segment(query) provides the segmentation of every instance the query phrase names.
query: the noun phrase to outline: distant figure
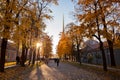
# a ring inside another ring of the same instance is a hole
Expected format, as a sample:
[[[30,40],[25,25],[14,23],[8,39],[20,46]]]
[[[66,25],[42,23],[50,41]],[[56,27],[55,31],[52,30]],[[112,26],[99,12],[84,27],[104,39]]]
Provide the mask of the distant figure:
[[[56,60],[57,66],[58,68],[59,65],[59,59]]]
[[[20,62],[20,57],[18,55],[16,58],[16,64],[19,64]]]
[[[57,62],[57,58],[55,58],[54,60],[55,64]]]
[[[47,63],[48,65],[49,60],[47,57],[45,60],[46,65]]]

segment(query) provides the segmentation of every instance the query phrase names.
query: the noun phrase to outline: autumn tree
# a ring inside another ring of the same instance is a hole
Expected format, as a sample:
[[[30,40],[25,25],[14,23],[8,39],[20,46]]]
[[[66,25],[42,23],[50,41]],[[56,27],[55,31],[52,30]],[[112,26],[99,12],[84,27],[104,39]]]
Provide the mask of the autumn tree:
[[[42,39],[41,38],[42,46],[41,48],[42,52],[42,56],[46,57],[44,58],[49,58],[51,56],[52,50],[52,45],[53,47],[52,40],[52,35],[51,38],[48,34],[44,33]]]
[[[78,26],[73,23],[70,23],[67,30],[67,34],[68,34],[71,40],[72,45],[71,47],[72,51],[74,46],[74,48],[77,52],[76,56],[76,60],[81,63],[81,47],[82,49],[81,44],[83,41],[83,39],[85,35],[84,34],[84,26]]]
[[[37,9],[36,10],[37,10],[37,14],[36,15],[37,15],[36,17],[38,18],[35,21],[34,18],[32,19],[33,21],[32,21],[33,22],[31,26],[34,27],[34,24],[36,26],[35,23],[37,23],[40,22],[39,26],[35,28],[35,36],[31,38],[35,38],[35,40],[37,40],[38,41],[40,39],[40,37],[42,35],[44,36],[44,34],[42,34],[42,32],[45,29],[46,25],[44,21],[47,19],[50,20],[52,17],[49,15],[49,13],[52,13],[51,9],[49,8],[49,5],[51,5],[52,3],[57,4],[57,0],[42,0],[42,1],[38,1],[38,0],[35,1],[37,3]],[[49,46],[50,50],[52,49]],[[35,57],[35,56],[32,56]],[[39,27],[41,27],[39,28]],[[34,54],[35,55],[35,53]],[[44,32],[43,33],[44,33]],[[32,34],[32,33],[31,33]],[[31,41],[32,42],[32,41]],[[33,43],[34,44],[34,43]],[[34,49],[35,50],[35,49]],[[49,50],[48,50],[49,51]],[[48,53],[49,53],[49,52]],[[33,62],[34,62],[34,61]]]
[[[101,16],[101,21],[104,28],[103,32],[106,34],[102,35],[107,39],[107,42],[109,46],[110,55],[111,61],[111,66],[116,66],[114,55],[114,50],[113,50],[115,35],[116,29],[117,29],[120,23],[119,22],[120,17],[118,15],[120,14],[119,5],[118,3],[109,1],[98,1],[98,5],[100,9],[100,14],[101,14],[100,18]]]
[[[47,14],[50,12],[52,12],[48,7],[49,4],[53,3],[57,4],[57,0],[41,0],[43,1],[36,0],[32,1],[34,0],[26,0],[22,1],[16,0],[5,0],[7,1],[1,0],[0,3],[1,4],[0,7],[1,10],[0,15],[1,15],[0,17],[2,21],[2,23],[0,23],[0,25],[4,27],[4,29],[1,34],[2,42],[1,47],[0,64],[1,64],[0,67],[0,71],[3,72],[4,72],[5,55],[7,43],[7,40],[10,39],[11,36],[15,36],[13,34],[17,33],[18,30],[18,35],[20,36],[15,38],[19,38],[20,41],[21,39],[22,49],[22,56],[21,54],[22,60],[22,66],[24,65],[25,59],[25,52],[27,48],[25,47],[28,47],[27,44],[28,46],[29,31],[33,31],[33,35],[35,36],[35,40],[39,34],[38,33],[40,32],[39,29],[41,30],[41,27],[44,27],[40,25],[44,24],[43,23],[45,24],[43,20],[45,20],[45,18],[50,19],[51,17]],[[32,26],[32,30],[31,28],[30,26]],[[30,38],[32,38],[31,36]],[[16,40],[17,42],[17,39]]]
[[[62,32],[61,35],[60,39],[57,46],[57,53],[59,56],[59,57],[63,58],[63,56],[66,60],[67,57],[67,55],[68,57],[70,53],[71,55],[71,43],[70,39],[67,35],[67,34]]]
[[[105,54],[103,46],[103,41],[102,43],[101,37],[100,30],[101,32],[99,21],[99,10],[97,6],[95,1],[82,1],[78,0],[77,4],[78,4],[76,7],[75,11],[76,11],[75,15],[77,20],[81,23],[80,25],[84,26],[84,31],[87,33],[85,33],[87,38],[92,38],[90,37],[94,36],[99,40],[100,44],[100,48],[102,52],[103,64],[104,70],[107,70],[107,67]]]
[[[18,43],[18,47],[21,42],[22,49],[21,60],[21,65],[24,66],[25,61],[26,61],[28,49],[30,46],[30,37],[31,39],[32,37],[30,36],[34,36],[33,37],[33,40],[38,33],[37,31],[40,30],[40,33],[43,26],[40,26],[41,21],[40,23],[39,20],[37,23],[37,18],[36,13],[37,15],[37,10],[36,10],[37,8],[35,2],[29,1],[27,5],[25,6],[24,7],[20,13],[19,17],[19,21],[15,23],[19,24],[14,28],[13,36],[13,40],[17,43]],[[18,36],[16,38],[16,32]],[[34,35],[30,35],[31,33]],[[32,24],[32,28],[31,26]]]
[[[119,23],[119,16],[118,18],[119,13],[118,6],[120,4],[116,3],[117,1],[113,2],[115,1],[98,0],[97,1],[95,0],[78,0],[78,5],[76,10],[77,14],[76,15],[79,22],[80,20],[81,24],[83,24],[89,28],[86,28],[86,31],[88,31],[88,33],[95,37],[99,40],[100,44],[100,48],[102,52],[103,60],[104,71],[105,70],[107,70],[107,66],[106,62],[105,53],[104,51],[102,39],[105,38],[106,38],[107,41],[109,46],[111,61],[111,65],[114,66],[115,66],[115,62],[113,50],[113,46],[115,33]]]
[[[0,7],[1,11],[0,14],[2,18],[2,23],[1,23],[4,28],[5,29],[1,32],[2,36],[1,34],[2,41],[1,46],[1,51],[0,56],[1,54],[0,61],[0,65],[1,63],[0,68],[0,72],[4,72],[4,66],[5,60],[5,56],[7,44],[8,39],[10,39],[11,35],[12,32],[14,27],[16,26],[15,22],[17,21],[18,16],[21,11],[23,6],[26,5],[26,2],[29,2],[26,0],[22,3],[25,3],[24,5],[19,5],[19,1],[17,0],[5,0],[7,1],[1,0],[0,3],[1,4]]]

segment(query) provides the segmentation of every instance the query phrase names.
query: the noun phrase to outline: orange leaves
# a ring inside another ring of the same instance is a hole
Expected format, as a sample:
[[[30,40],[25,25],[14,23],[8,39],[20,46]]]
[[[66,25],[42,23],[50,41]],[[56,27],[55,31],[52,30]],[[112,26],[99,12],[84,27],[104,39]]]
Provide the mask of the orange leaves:
[[[48,19],[48,20],[52,19],[52,16],[48,15],[49,14],[45,14],[41,17]]]
[[[70,38],[66,37],[68,36],[65,36],[61,37],[61,39],[59,41],[57,48],[57,52],[59,56],[63,56],[62,55],[71,53],[71,44],[72,46]]]
[[[92,3],[94,1],[92,0],[78,0],[78,4],[83,4],[88,5]]]
[[[73,44],[74,46],[75,44],[74,49],[76,45],[77,46],[81,47],[80,46],[80,44],[81,44],[85,33],[84,28],[83,26],[78,26],[73,23],[69,23],[71,24],[68,24],[67,30],[66,33],[65,33],[61,35],[61,39],[60,39],[58,44],[57,49],[59,56],[61,56],[67,54],[71,54],[73,49]]]
[[[108,21],[107,25],[108,25],[112,26],[110,27],[119,26],[119,23],[115,21]]]
[[[40,41],[42,41],[42,45],[41,49],[42,53],[42,56],[49,57],[50,57],[52,50],[52,37],[51,37],[46,34],[44,34],[44,36],[42,40]]]
[[[109,36],[114,35],[115,35],[116,29],[118,29],[118,28],[120,24],[119,19],[120,19],[119,14],[120,14],[119,5],[117,2],[114,2],[114,3],[109,0],[105,1],[107,0],[77,0],[78,2],[78,4],[74,6],[76,6],[75,12],[76,10],[76,15],[75,13],[77,20],[80,22],[80,26],[82,24],[86,26],[83,26],[87,28],[84,28],[87,34],[88,33],[89,33],[88,36],[89,37],[89,34],[93,34],[97,34],[101,36],[105,36],[104,37],[109,39],[110,37],[111,39],[114,38]],[[104,30],[105,26],[107,31],[108,32],[104,31]],[[113,30],[114,28],[115,30],[115,31]]]

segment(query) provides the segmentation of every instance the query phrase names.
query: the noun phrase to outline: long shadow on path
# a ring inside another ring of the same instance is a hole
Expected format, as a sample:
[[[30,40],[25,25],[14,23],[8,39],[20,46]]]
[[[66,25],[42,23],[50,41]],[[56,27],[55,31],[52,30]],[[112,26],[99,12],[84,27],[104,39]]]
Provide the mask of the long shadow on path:
[[[90,72],[89,72],[80,68],[75,67],[71,65],[63,63],[59,63],[61,64],[57,67],[56,63],[53,62],[55,61],[50,61],[49,64],[44,64],[39,67],[35,68],[35,70],[34,70],[29,74],[28,79],[24,79],[27,80],[105,80],[103,77],[103,76],[95,74],[96,73]],[[109,80],[113,80],[111,79],[106,79]]]
[[[58,68],[54,62],[50,61],[48,65],[46,64],[44,64],[40,66],[38,66],[25,77],[24,80],[71,80],[67,78],[68,77],[63,74],[63,72],[62,74],[59,70],[60,65]]]

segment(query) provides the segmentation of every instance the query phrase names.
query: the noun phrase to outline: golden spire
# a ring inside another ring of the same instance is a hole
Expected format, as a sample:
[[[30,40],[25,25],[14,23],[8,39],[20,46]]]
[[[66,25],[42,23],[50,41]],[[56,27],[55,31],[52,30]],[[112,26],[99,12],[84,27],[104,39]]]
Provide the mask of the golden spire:
[[[63,15],[63,34],[64,32],[64,13]]]

